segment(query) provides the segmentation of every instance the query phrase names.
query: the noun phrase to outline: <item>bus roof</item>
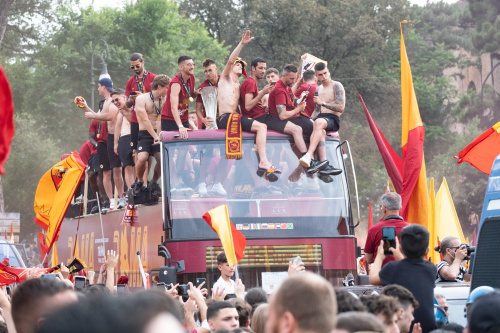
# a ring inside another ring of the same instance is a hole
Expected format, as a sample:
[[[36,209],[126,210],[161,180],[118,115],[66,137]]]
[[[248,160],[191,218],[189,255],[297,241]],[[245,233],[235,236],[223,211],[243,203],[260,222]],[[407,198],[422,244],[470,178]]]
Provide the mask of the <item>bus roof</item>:
[[[188,131],[189,138],[194,139],[221,138],[225,138],[226,130],[220,129],[216,130],[202,130]],[[162,141],[165,141],[177,139],[179,136],[179,131],[163,131],[161,137]],[[267,137],[291,137],[288,135],[284,134],[271,130],[267,130]],[[334,131],[332,132],[328,132],[327,136],[334,139],[340,139],[338,132]],[[253,133],[242,131],[242,138],[255,137],[255,133]]]

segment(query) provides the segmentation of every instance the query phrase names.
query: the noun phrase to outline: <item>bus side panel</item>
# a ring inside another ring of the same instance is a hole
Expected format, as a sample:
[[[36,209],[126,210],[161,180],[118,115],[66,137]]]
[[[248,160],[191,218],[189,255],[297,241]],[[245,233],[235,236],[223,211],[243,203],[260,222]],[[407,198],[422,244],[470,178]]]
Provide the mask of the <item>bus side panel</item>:
[[[119,256],[119,261],[115,273],[115,282],[119,276],[125,275],[129,277],[129,287],[142,287],[143,283],[140,274],[137,252],[140,252],[142,264],[145,270],[150,272],[152,268],[157,268],[164,265],[164,258],[158,256],[157,247],[161,242],[161,238],[163,234],[161,205],[153,206],[140,206],[138,211],[139,221],[138,225],[133,227],[121,225],[125,210],[111,211],[106,214],[102,215],[102,219],[104,238],[104,247],[99,215],[88,216],[80,219],[75,256],[83,261],[87,266],[86,270],[99,272],[100,268],[104,261],[105,252],[109,250],[115,250]],[[77,230],[78,219],[65,219],[62,224],[57,246],[60,260],[65,263],[70,263],[73,258],[73,252]]]

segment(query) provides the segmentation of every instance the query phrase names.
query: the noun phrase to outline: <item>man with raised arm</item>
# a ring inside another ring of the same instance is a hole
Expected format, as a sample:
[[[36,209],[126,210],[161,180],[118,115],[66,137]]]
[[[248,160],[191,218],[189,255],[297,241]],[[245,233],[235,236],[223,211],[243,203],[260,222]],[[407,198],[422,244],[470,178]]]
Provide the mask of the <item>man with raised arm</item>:
[[[169,84],[165,102],[161,114],[161,131],[179,131],[180,137],[184,139],[188,138],[187,130],[189,127],[189,103],[194,101],[194,99],[197,95],[194,89],[195,85],[194,69],[195,65],[193,59],[189,56],[182,56],[178,58],[178,65],[180,69],[180,73],[176,74]]]
[[[341,173],[342,169],[329,168],[329,163],[326,157],[325,141],[326,131],[338,131],[340,124],[340,115],[344,112],[345,104],[345,93],[343,85],[339,82],[331,79],[329,71],[325,63],[319,62],[314,67],[317,79],[322,83],[317,89],[318,96],[313,97],[316,104],[316,108],[320,113],[314,122],[313,132],[310,138],[310,143],[308,151],[299,161],[303,166],[308,167],[308,173],[320,172],[321,175],[326,170],[326,175],[337,175]],[[313,153],[318,148],[319,161],[313,160]]]
[[[136,168],[137,168],[138,181],[133,192],[134,196],[138,196],[144,187],[144,183],[147,183],[147,179],[144,179],[144,174],[146,163],[150,155],[154,156],[156,160],[155,171],[153,178],[151,182],[152,190],[158,191],[160,187],[156,183],[160,176],[161,161],[160,160],[160,147],[159,143],[161,139],[159,135],[160,119],[161,115],[162,105],[165,101],[170,80],[167,75],[160,74],[156,76],[151,85],[153,90],[150,93],[141,95],[137,97],[135,107],[139,124],[138,147],[137,146],[138,155]]]
[[[237,58],[244,45],[248,44],[255,37],[250,37],[250,31],[246,31],[241,41],[231,54],[219,80],[218,91],[218,100],[219,110],[218,129],[227,129],[229,119],[231,114],[236,112],[240,95],[240,85],[238,79],[244,72],[244,65],[246,65],[241,58]],[[266,154],[266,146],[267,126],[264,124],[242,115],[241,120],[241,127],[243,131],[252,132],[256,132],[256,144],[260,160],[259,162],[257,174],[261,176],[276,178],[281,171],[274,167],[268,160]]]
[[[110,201],[110,207],[112,210],[115,206],[113,198],[113,190],[111,180],[111,172],[108,170],[113,170],[113,179],[118,192],[117,194],[119,201],[116,205],[117,208],[125,208],[124,200],[119,200],[123,198],[124,184],[122,174],[122,170],[120,158],[114,151],[114,132],[116,120],[118,112],[118,108],[112,103],[111,94],[114,90],[112,80],[108,78],[103,78],[99,80],[98,89],[99,94],[105,98],[105,102],[102,111],[96,113],[88,107],[88,105],[84,101],[85,118],[90,119],[95,119],[98,123],[107,122],[107,129],[108,133],[106,146],[109,163],[106,165],[100,161],[101,170],[103,171],[103,182],[106,193]],[[100,157],[104,155],[98,152]]]

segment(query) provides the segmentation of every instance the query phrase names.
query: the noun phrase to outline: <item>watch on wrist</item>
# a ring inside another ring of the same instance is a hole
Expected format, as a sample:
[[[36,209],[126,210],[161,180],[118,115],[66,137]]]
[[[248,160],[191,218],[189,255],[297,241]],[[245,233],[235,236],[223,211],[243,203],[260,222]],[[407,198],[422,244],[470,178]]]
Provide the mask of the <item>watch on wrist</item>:
[[[324,107],[325,106],[325,102],[324,101],[321,105]]]
[[[184,128],[184,125],[180,124],[182,125],[178,125],[179,129],[182,128]]]

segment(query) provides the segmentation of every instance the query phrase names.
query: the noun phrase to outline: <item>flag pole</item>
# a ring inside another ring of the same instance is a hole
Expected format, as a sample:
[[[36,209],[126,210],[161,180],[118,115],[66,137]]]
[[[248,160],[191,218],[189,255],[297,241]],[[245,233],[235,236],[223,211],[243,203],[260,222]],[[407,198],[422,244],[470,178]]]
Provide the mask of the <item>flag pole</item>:
[[[236,279],[239,279],[238,265],[233,266],[235,267],[235,275]]]
[[[102,243],[104,256],[106,256],[105,248],[104,237],[103,227],[102,216],[101,212],[100,201],[99,196],[97,191],[96,193],[97,201],[99,213],[100,221],[101,225],[102,237]]]
[[[147,289],[147,282],[145,273],[143,268],[142,263],[140,256],[140,252],[138,250],[137,255],[139,263],[140,272],[142,277],[144,288],[146,291]]]

